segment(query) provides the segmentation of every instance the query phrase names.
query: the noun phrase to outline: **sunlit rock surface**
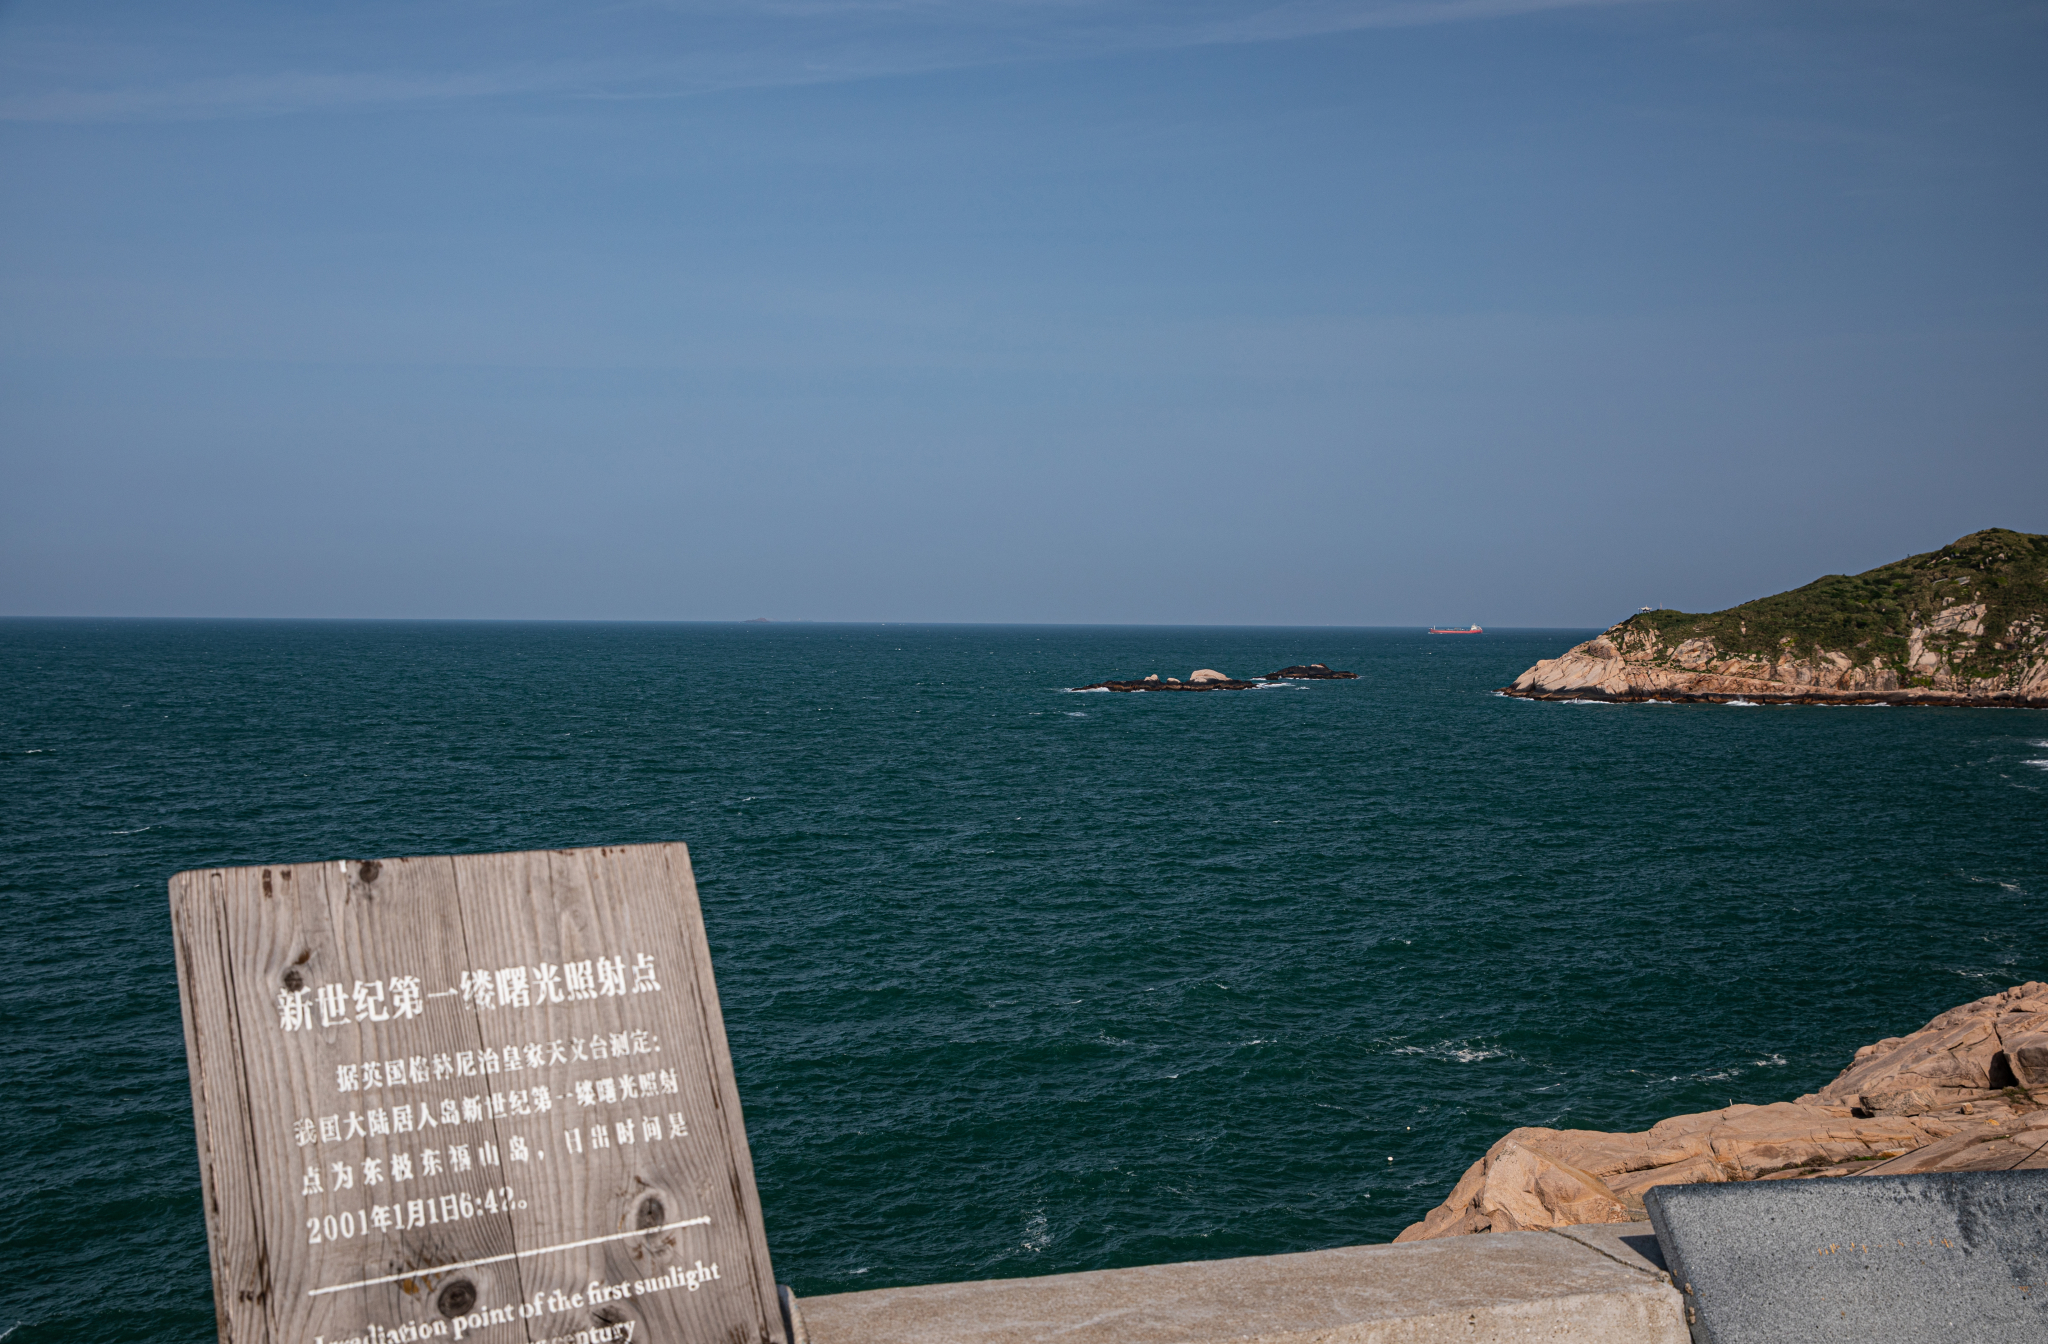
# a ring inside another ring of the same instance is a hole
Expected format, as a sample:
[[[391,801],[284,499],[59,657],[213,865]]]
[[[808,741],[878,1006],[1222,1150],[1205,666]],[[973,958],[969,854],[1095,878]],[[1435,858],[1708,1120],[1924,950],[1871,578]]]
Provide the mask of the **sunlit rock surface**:
[[[1858,1050],[1849,1068],[1817,1093],[1770,1105],[1743,1105],[1667,1119],[1639,1134],[1523,1127],[1509,1132],[1468,1169],[1444,1203],[1395,1238],[1402,1242],[1482,1232],[1525,1231],[1589,1223],[1617,1223],[1643,1218],[1642,1192],[1661,1184],[1807,1178],[1930,1171],[2048,1169],[2048,984],[2029,982],[1945,1012],[1909,1036],[1886,1039]]]

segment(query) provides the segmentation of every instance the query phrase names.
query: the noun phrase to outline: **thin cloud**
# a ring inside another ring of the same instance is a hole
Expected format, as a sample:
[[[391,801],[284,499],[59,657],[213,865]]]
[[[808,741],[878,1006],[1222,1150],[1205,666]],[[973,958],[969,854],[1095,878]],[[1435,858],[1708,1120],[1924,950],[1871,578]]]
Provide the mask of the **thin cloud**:
[[[562,91],[570,85],[564,71],[498,70],[439,73],[297,72],[220,77],[165,85],[97,90],[58,90],[0,101],[0,120],[91,122],[232,118]]]
[[[1282,5],[1233,22],[1216,25],[1202,41],[1247,43],[1285,40],[1348,31],[1413,27],[1495,20],[1562,10],[1598,8],[1645,3],[1649,0],[1412,0],[1408,3],[1372,4],[1321,3],[1307,0],[1301,3]]]
[[[1495,21],[1559,11],[1667,2],[1663,0],[1302,0],[1252,10],[1216,1],[1163,6],[1083,0],[1028,0],[963,7],[926,0],[759,0],[745,4],[650,4],[613,7],[609,33],[558,11],[559,26],[521,29],[531,47],[574,53],[549,60],[482,60],[447,69],[278,69],[181,78],[137,71],[118,83],[78,79],[0,99],[0,122],[97,122],[224,119],[373,109],[467,100],[541,96],[605,100],[685,97],[733,89],[843,82],[1030,61],[1087,59],[1151,50],[1280,42],[1353,31]],[[94,67],[92,35],[53,25],[42,36],[46,52],[15,50],[9,62],[17,89],[52,66]],[[134,64],[135,47],[107,44],[108,65]],[[618,53],[651,49],[682,53],[655,59]],[[219,45],[200,41],[204,60],[218,60]],[[69,60],[37,59],[56,50]],[[303,50],[310,44],[300,40],[280,43]]]

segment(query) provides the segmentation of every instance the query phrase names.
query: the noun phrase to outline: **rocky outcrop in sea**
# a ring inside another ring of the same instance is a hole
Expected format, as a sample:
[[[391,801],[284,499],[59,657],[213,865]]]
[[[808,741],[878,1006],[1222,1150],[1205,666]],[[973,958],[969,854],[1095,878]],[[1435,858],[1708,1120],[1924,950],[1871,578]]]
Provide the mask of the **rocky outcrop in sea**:
[[[1817,1093],[1769,1105],[1743,1105],[1667,1119],[1638,1134],[1522,1127],[1505,1135],[1468,1169],[1443,1203],[1394,1239],[1400,1242],[1462,1235],[1642,1220],[1642,1192],[1662,1184],[1822,1178],[1945,1171],[2048,1169],[2048,983],[2029,982],[1945,1012],[1914,1033],[1864,1046],[1840,1075]]]
[[[1239,680],[1213,669],[1196,669],[1185,682],[1176,678],[1161,678],[1157,673],[1138,680],[1112,680],[1071,689],[1080,691],[1099,690],[1128,692],[1242,690],[1284,680],[1357,679],[1357,673],[1332,670],[1322,663],[1285,668],[1255,680]]]
[[[1119,692],[1200,691],[1252,689],[1262,683],[1235,679],[1213,669],[1196,669],[1185,682],[1176,678],[1161,678],[1157,673],[1140,680],[1107,681],[1074,688],[1074,690],[1106,690]]]

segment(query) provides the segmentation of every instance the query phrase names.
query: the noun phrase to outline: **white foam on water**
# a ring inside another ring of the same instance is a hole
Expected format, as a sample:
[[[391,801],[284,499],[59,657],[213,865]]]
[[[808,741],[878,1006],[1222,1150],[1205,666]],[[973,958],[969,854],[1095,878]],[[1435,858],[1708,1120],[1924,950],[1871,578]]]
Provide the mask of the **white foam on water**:
[[[1308,689],[1305,685],[1289,682],[1276,682],[1272,683],[1263,683],[1253,689],[1283,689],[1304,690]]]
[[[1390,1052],[1399,1055],[1417,1055],[1454,1061],[1467,1064],[1505,1056],[1507,1051],[1497,1048],[1474,1048],[1464,1042],[1443,1041],[1431,1046],[1405,1046]]]
[[[1787,1062],[1782,1055],[1774,1053],[1764,1058],[1753,1061],[1753,1065],[1757,1067],[1768,1067],[1785,1066]]]
[[[1091,687],[1089,688],[1056,688],[1065,693],[1113,693],[1106,687]]]
[[[1570,705],[1619,705],[1626,702],[1597,699],[1581,699],[1575,698],[1562,701],[1554,701],[1548,703],[1560,703]]]
[[[2048,759],[2028,759],[2020,763],[2040,768],[2048,768]]]
[[[1065,717],[1089,717],[1086,711],[1068,711],[1063,713]]]
[[[1736,698],[1722,703],[1729,706],[1754,707],[1760,707],[1757,703],[1740,698]]]

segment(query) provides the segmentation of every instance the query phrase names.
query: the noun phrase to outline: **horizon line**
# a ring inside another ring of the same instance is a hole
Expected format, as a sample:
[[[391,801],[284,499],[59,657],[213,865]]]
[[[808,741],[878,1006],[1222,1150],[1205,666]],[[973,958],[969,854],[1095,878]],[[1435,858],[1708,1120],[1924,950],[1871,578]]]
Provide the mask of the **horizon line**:
[[[1342,623],[1334,622],[1284,623],[1104,621],[783,619],[764,618],[567,617],[179,615],[27,614],[0,614],[0,622],[83,622],[240,623],[584,625],[722,625],[1034,628],[1250,629],[1429,630],[1433,628],[1421,622]],[[1607,628],[1574,623],[1568,624],[1502,625],[1484,627],[1478,632]]]

